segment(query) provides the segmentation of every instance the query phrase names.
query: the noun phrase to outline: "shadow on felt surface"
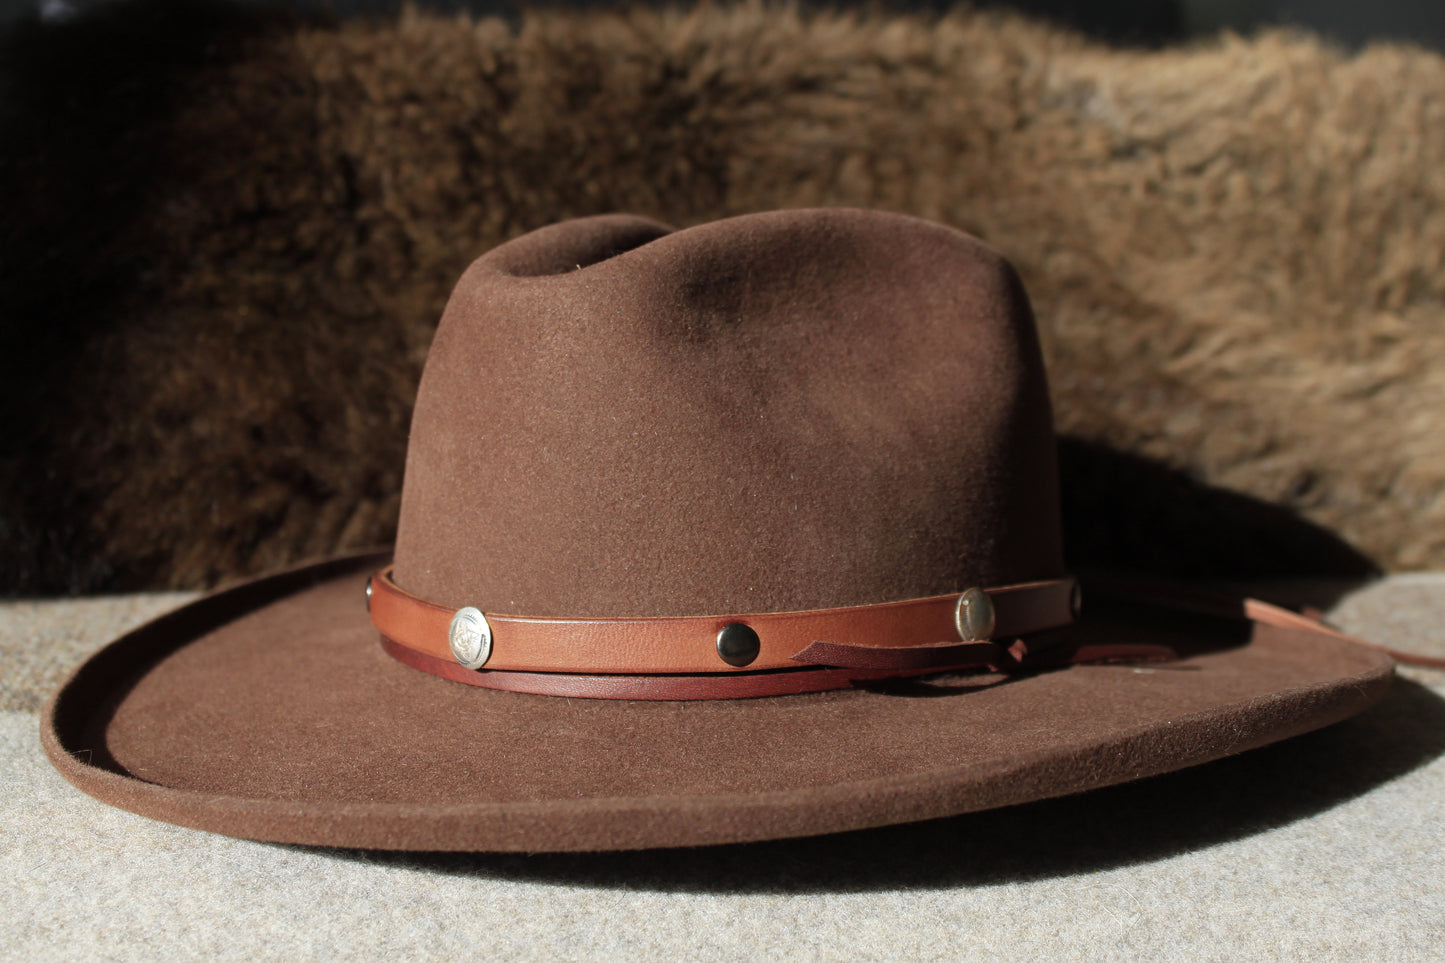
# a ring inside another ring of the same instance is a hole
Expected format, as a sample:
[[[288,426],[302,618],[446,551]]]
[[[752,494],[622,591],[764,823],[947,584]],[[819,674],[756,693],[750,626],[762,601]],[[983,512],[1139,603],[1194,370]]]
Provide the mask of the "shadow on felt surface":
[[[1330,576],[1340,579],[1339,588],[1379,575],[1378,565],[1343,539],[1285,506],[1201,482],[1191,474],[1147,458],[1078,437],[1059,438],[1059,462],[1066,561],[1072,571],[1128,571],[1169,577],[1247,579]],[[1326,609],[1335,599],[1317,595],[1311,603]]]
[[[1140,864],[1239,839],[1318,814],[1418,768],[1445,753],[1445,700],[1424,686],[1400,678],[1384,701],[1360,716],[1295,739],[1183,771],[1075,796],[909,825],[779,842],[629,853],[516,855],[424,854],[334,850],[339,858],[452,874],[602,888],[715,893],[859,892],[1025,882]]]

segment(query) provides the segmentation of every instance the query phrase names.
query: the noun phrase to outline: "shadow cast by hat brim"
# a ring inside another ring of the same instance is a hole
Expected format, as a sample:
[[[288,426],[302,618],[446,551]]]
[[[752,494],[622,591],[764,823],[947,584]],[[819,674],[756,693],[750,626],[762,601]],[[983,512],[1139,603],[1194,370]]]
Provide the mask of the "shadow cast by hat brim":
[[[1096,605],[1076,630],[1081,636],[1171,645],[1184,657],[1168,666],[1078,665],[935,699],[859,689],[750,700],[698,702],[618,702],[533,696],[462,686],[412,670],[384,655],[362,605],[364,580],[384,559],[368,556],[313,565],[214,594],[120,638],[75,671],[46,707],[41,738],[65,778],[101,800],[157,819],[236,836],[288,843],[387,850],[536,852],[639,849],[775,840],[907,823],[1052,798],[1182,769],[1316,729],[1360,712],[1387,691],[1393,667],[1380,652],[1325,634],[1201,616],[1148,605]]]

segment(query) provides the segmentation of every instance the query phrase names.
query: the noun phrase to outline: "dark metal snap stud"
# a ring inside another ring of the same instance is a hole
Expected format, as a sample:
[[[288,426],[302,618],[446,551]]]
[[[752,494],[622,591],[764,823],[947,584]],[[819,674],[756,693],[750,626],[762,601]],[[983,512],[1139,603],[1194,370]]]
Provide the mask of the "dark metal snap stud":
[[[1075,620],[1080,618],[1082,610],[1082,592],[1081,585],[1076,581],[1073,585],[1070,596],[1070,602],[1071,614]]]
[[[365,589],[366,609],[368,613],[370,612],[373,590],[372,579],[368,578]]]
[[[979,641],[991,639],[996,625],[996,617],[994,607],[988,594],[975,586],[963,592],[958,601],[955,616],[955,622],[960,638],[964,641]]]
[[[726,663],[735,667],[742,667],[754,662],[760,651],[760,639],[756,632],[744,623],[734,623],[724,627],[717,635],[716,646],[719,657]]]
[[[474,607],[459,608],[449,625],[449,645],[452,653],[459,663],[469,669],[480,669],[489,659],[492,649],[492,632],[484,614]]]

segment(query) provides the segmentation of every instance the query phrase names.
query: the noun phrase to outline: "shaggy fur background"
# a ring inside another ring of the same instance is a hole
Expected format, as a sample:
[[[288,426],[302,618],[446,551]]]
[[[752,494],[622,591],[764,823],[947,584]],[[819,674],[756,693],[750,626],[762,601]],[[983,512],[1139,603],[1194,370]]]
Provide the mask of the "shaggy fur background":
[[[16,592],[197,585],[392,536],[413,388],[448,289],[470,260],[499,241],[563,217],[624,209],[681,225],[771,207],[840,204],[898,209],[980,234],[1020,266],[1044,332],[1063,450],[1070,551],[1078,564],[1241,574],[1445,566],[1445,60],[1395,45],[1347,56],[1306,37],[1273,34],[1158,52],[1113,50],[1019,19],[959,11],[944,17],[813,13],[748,4],[680,12],[532,12],[511,23],[407,13],[394,21],[325,26],[189,3],[113,7],[78,25],[27,27],[8,39],[0,104],[0,408],[0,588]]]

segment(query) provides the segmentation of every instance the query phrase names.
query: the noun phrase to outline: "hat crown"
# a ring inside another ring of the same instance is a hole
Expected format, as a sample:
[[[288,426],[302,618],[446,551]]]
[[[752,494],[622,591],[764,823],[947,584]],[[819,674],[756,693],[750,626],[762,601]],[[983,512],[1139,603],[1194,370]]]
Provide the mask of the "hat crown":
[[[647,219],[617,215],[565,222],[504,243],[472,264],[449,301],[428,357],[413,416],[395,560],[397,584],[439,604],[537,616],[616,617],[783,611],[881,602],[1059,576],[1062,565],[1055,448],[1042,361],[1027,300],[1014,272],[996,252],[957,230],[898,215],[848,209],[753,214],[677,231]]]

